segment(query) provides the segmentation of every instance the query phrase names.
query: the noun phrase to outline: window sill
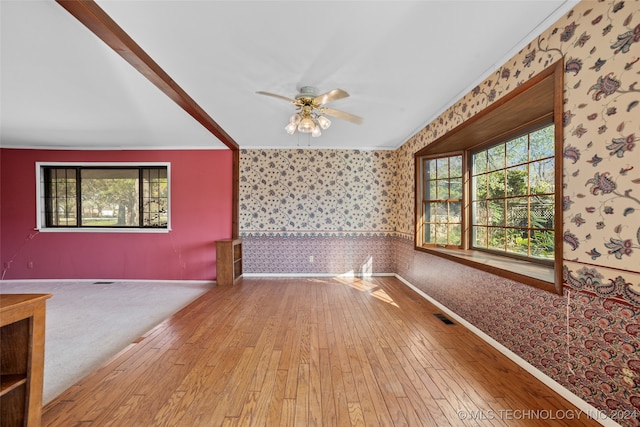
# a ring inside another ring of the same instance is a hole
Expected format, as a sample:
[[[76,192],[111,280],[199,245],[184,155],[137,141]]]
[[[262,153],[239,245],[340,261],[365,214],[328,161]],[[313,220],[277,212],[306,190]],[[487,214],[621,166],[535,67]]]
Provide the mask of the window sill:
[[[168,228],[101,228],[81,227],[75,228],[53,227],[47,228],[43,227],[34,229],[40,232],[69,233],[153,233],[157,234],[168,233],[172,230]]]
[[[538,264],[532,262],[496,255],[482,251],[454,249],[416,247],[417,250],[429,253],[497,275],[511,279],[534,287],[552,292],[561,294],[561,288],[556,287],[555,282],[555,270],[553,266],[549,266]]]

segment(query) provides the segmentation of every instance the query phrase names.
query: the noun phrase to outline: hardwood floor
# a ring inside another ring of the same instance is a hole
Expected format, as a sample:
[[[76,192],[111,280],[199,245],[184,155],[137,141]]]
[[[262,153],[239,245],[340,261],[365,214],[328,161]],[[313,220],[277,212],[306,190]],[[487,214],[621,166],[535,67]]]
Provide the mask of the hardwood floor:
[[[599,425],[461,325],[447,325],[432,314],[440,311],[393,277],[378,277],[365,279],[320,278],[272,279],[243,278],[236,286],[218,286],[139,339],[97,371],[78,382],[44,408],[43,426],[254,426],[366,426],[515,426],[574,425],[579,416],[582,426]]]

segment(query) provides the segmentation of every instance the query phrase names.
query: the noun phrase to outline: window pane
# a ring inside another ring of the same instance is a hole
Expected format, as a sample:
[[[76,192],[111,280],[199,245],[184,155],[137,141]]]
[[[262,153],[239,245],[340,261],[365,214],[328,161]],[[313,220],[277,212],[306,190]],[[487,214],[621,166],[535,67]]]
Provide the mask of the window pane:
[[[531,198],[531,211],[530,215],[531,219],[531,228],[545,228],[552,229],[554,228],[555,208],[553,196],[535,196]]]
[[[436,240],[435,239],[435,225],[433,224],[425,224],[424,231],[424,243],[431,244],[435,244]]]
[[[486,227],[473,227],[473,246],[482,248],[486,248],[487,246],[487,234],[488,232]]]
[[[510,141],[506,143],[507,162],[507,166],[510,166],[525,163],[528,161],[528,138],[526,134],[520,137]]]
[[[472,207],[473,212],[472,217],[472,223],[480,225],[488,225],[488,217],[486,201],[480,201],[478,202],[473,202]]]
[[[499,199],[497,200],[492,200],[488,201],[488,217],[490,225],[499,226],[504,226],[505,222],[504,213],[504,200]]]
[[[488,160],[488,170],[491,171],[503,168],[505,167],[505,144],[501,144],[487,150]]]
[[[430,200],[436,200],[437,198],[437,181],[427,181],[425,185],[425,199]]]
[[[547,157],[554,157],[554,147],[555,143],[554,138],[554,125],[549,126],[541,129],[530,134],[530,159],[535,160]]]
[[[450,198],[453,199],[462,199],[463,195],[462,190],[462,180],[460,179],[452,179],[450,183]]]
[[[489,191],[488,198],[505,197],[505,190],[506,192],[505,183],[505,170],[498,170],[500,171],[491,172],[488,176],[488,181]]]
[[[77,222],[76,189],[76,171],[73,169],[58,171],[57,177],[53,184],[56,197],[53,199],[55,207],[54,210],[57,221],[56,225],[71,226],[75,226]]]
[[[530,165],[530,182],[531,194],[535,194],[554,193],[555,191],[554,179],[555,169],[554,159],[541,160],[543,161],[532,162]]]
[[[517,227],[528,228],[528,198],[518,198],[508,199],[507,202],[506,225],[509,227]]]
[[[436,160],[427,160],[424,162],[425,168],[425,175],[427,179],[435,179],[436,177]]]
[[[445,203],[435,203],[436,209],[436,211],[435,222],[446,223],[448,218],[447,211],[447,204]]]
[[[492,249],[505,251],[505,228],[489,228],[488,231],[489,232],[488,239],[488,249]]]
[[[488,195],[488,177],[487,173],[482,175],[476,176],[473,179],[472,185],[474,194],[472,196],[474,200],[479,200],[486,199]]]
[[[447,224],[436,224],[435,229],[436,227],[436,244],[445,245],[448,243],[447,234],[447,228],[448,230]]]
[[[462,177],[462,156],[454,156],[450,158],[450,177],[459,178],[457,177]]]
[[[528,255],[529,246],[529,242],[527,238],[527,234],[526,230],[510,229],[506,229],[507,240],[506,245],[506,251],[514,253],[521,255]]]
[[[424,203],[423,206],[423,221],[426,222],[435,222],[435,203]]]
[[[460,223],[461,221],[461,203],[457,202],[451,202],[447,205],[449,205],[449,220],[448,222]]]
[[[142,197],[143,209],[143,226],[166,227],[168,223],[168,186],[167,169],[163,168],[162,169],[151,168],[142,170],[143,184],[142,189],[143,193]]]
[[[45,222],[46,226],[77,226],[77,210],[76,197],[77,173],[76,169],[62,168],[47,168],[44,170],[45,182]]]
[[[487,172],[487,151],[481,151],[481,152],[473,154],[472,159],[472,170],[473,174],[481,174]]]
[[[449,199],[449,181],[445,179],[444,179],[436,181],[438,182],[438,187],[437,198],[441,200],[445,200]]]
[[[81,206],[82,218],[81,222],[82,226],[98,227],[121,226],[139,226],[138,203],[139,199],[138,188],[138,169],[81,169],[81,191],[82,197]]]
[[[507,193],[507,196],[515,196],[526,195],[528,192],[528,178],[527,165],[523,165],[512,168],[506,170],[506,179],[507,185],[506,189]]]
[[[450,158],[446,157],[444,158],[440,158],[436,159],[437,165],[437,177],[441,179],[449,177],[449,159]]]
[[[451,245],[461,245],[461,237],[462,233],[461,224],[450,224],[449,227],[449,242],[447,242]]]
[[[77,212],[76,199],[74,198],[59,197],[52,200],[55,202],[53,206],[54,210],[54,221],[53,225],[66,226],[75,226],[77,223]],[[58,190],[60,190],[61,185],[57,185]]]
[[[544,259],[553,259],[554,249],[554,231],[549,231],[535,230],[532,231],[531,244],[531,254],[532,256]]]

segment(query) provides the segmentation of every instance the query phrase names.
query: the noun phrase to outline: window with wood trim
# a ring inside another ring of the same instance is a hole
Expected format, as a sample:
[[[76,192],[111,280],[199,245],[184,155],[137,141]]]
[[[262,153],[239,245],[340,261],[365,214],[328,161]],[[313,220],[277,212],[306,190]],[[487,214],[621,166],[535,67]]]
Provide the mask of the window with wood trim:
[[[498,144],[470,153],[471,190],[468,197],[471,207],[470,217],[471,229],[470,247],[526,258],[533,261],[552,261],[554,257],[554,229],[555,207],[554,128],[552,124],[518,135]]]
[[[89,228],[96,229],[136,229],[167,229],[169,225],[169,186],[168,165],[130,166],[91,166],[68,164],[66,165],[43,165],[39,166],[40,184],[39,197],[41,208],[40,227],[50,229]]]
[[[422,187],[422,222],[421,226],[424,244],[429,244],[454,247],[461,247],[462,237],[462,197],[463,193],[462,164],[462,155],[456,155],[434,158],[426,157],[422,159],[422,176],[423,180]]]
[[[416,153],[416,215],[415,248],[557,293],[562,293],[562,220],[561,216],[562,186],[562,96],[563,78],[562,61],[558,61],[523,85]]]

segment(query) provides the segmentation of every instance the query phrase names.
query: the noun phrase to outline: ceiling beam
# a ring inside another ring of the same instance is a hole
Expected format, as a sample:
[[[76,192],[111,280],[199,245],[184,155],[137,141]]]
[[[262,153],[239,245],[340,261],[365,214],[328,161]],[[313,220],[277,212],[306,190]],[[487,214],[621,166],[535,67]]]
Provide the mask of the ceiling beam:
[[[55,0],[69,12],[157,87],[208,130],[229,148],[233,150],[238,150],[240,146],[175,82],[111,17],[92,0]]]

